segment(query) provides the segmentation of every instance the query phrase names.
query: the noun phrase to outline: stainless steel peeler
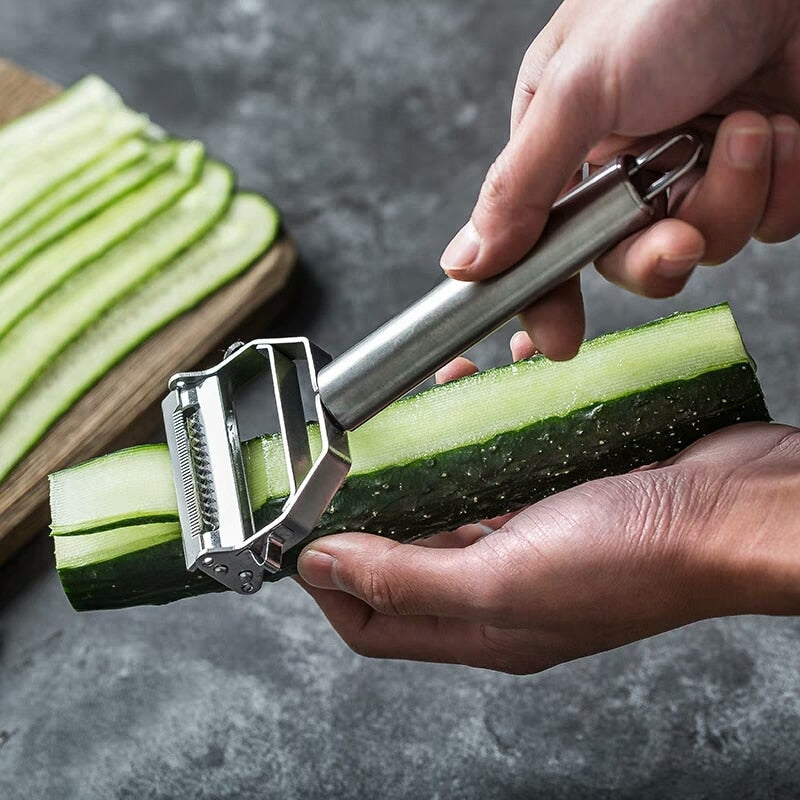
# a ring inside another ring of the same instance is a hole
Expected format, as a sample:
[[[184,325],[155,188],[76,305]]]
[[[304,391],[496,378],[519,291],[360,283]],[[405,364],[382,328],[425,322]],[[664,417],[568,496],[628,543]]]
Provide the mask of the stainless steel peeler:
[[[493,279],[475,283],[447,279],[407,309],[334,360],[305,338],[261,339],[231,347],[221,363],[209,370],[174,375],[162,406],[177,495],[187,570],[201,570],[236,592],[249,594],[259,590],[265,573],[281,570],[284,553],[307,539],[347,475],[350,464],[347,435],[379,411],[629,235],[666,216],[668,189],[698,163],[703,143],[692,133],[680,133],[640,156],[622,155],[577,185],[556,203],[538,243],[517,265]],[[239,389],[266,374],[271,382],[290,490],[278,517],[258,527],[251,502],[236,406]],[[660,158],[680,144],[690,153],[677,167],[664,171],[654,169]],[[321,445],[311,444],[307,431],[306,411],[311,410],[319,423]],[[313,408],[304,410],[301,387],[305,382],[313,390]]]

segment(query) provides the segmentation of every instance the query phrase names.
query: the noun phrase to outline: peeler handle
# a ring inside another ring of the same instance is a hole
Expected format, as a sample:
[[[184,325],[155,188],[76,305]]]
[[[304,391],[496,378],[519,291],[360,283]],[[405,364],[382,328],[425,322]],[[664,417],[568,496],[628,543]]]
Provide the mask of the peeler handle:
[[[419,300],[324,367],[318,375],[319,396],[323,406],[341,430],[353,430],[544,295],[631,234],[666,215],[666,189],[695,165],[703,146],[693,134],[681,133],[638,158],[622,155],[571,190],[554,206],[543,232],[533,249],[513,267],[493,278],[478,282],[459,281],[447,278]],[[683,164],[652,181],[652,162],[674,145],[687,139],[695,151]]]

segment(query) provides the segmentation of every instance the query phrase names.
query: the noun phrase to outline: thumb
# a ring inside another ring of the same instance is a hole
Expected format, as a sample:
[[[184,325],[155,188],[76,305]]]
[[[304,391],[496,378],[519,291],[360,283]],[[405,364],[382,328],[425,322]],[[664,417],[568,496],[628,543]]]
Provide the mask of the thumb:
[[[561,59],[552,60],[523,117],[513,136],[492,165],[483,184],[470,219],[449,244],[441,257],[441,267],[453,278],[480,280],[505,270],[527,253],[539,237],[553,204],[580,166],[591,147],[608,132],[604,110],[614,105],[603,101],[600,77],[596,71],[565,69]]]
[[[380,613],[388,615],[432,615],[474,619],[494,615],[495,588],[490,589],[485,569],[481,570],[479,561],[469,548],[435,549],[399,543],[374,535],[359,533],[348,533],[320,538],[305,548],[298,559],[298,571],[302,579],[312,586],[343,591],[360,599]]]

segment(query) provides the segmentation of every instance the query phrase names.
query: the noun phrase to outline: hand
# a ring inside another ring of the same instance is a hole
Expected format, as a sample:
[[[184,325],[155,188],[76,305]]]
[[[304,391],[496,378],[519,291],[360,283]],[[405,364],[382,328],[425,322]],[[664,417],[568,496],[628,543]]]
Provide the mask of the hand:
[[[794,0],[640,0],[566,0],[524,56],[513,98],[510,140],[489,170],[469,222],[445,250],[441,264],[453,278],[482,279],[509,267],[534,246],[552,205],[584,160],[601,165],[619,152],[642,152],[656,134],[689,125],[708,135],[713,144],[704,176],[688,187],[673,216],[626,240],[597,263],[600,271],[608,280],[648,297],[667,297],[681,290],[697,262],[719,264],[736,254],[753,235],[766,242],[784,241],[800,231],[800,207],[796,192],[800,174],[800,5]],[[537,349],[554,359],[572,358],[582,340],[584,321],[579,279],[574,277],[521,315],[528,335],[523,356]]]
[[[703,618],[741,613],[800,614],[800,430],[778,425],[746,423],[702,439],[670,461],[626,474],[591,482],[546,499],[521,512],[481,525],[469,525],[408,546],[370,535],[357,533],[323,537],[305,548],[299,560],[300,583],[313,596],[337,631],[354,650],[369,656],[453,662],[519,673],[535,672],[567,660],[604,650]],[[475,365],[461,357],[436,375],[440,383],[477,371]],[[520,338],[512,339],[512,358],[519,358]]]
[[[597,480],[546,499],[519,513],[488,536],[480,526],[469,526],[421,544],[399,544],[373,535],[352,533],[320,538],[304,550],[298,563],[302,582],[350,648],[366,656],[460,663],[515,673],[530,673],[708,617],[747,613],[798,614],[800,605],[800,431],[783,426],[756,423],[732,427],[699,441],[670,462],[624,475]]]

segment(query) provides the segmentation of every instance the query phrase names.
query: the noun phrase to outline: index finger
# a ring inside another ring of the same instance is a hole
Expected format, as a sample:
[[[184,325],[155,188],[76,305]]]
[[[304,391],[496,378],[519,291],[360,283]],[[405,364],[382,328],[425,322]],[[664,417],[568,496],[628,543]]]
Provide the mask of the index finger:
[[[609,122],[596,72],[582,67],[565,67],[558,53],[552,60],[515,133],[492,165],[483,184],[469,223],[450,244],[442,256],[442,265],[451,277],[472,280],[484,279],[505,270],[527,253],[539,237],[554,202],[579,167],[590,148],[608,132]]]

